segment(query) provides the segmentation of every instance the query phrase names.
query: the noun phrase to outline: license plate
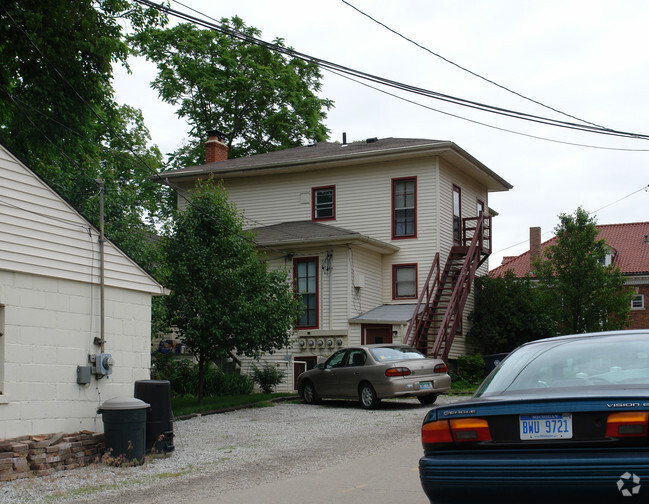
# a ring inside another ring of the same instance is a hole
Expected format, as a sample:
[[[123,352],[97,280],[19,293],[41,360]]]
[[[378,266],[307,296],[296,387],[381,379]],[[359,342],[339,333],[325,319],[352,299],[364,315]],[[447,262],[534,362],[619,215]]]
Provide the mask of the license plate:
[[[420,390],[423,390],[432,389],[432,382],[428,381],[426,382],[420,382],[419,386]]]
[[[570,439],[573,437],[572,426],[572,417],[569,412],[564,414],[549,414],[527,415],[519,415],[520,437],[521,440],[558,439]]]

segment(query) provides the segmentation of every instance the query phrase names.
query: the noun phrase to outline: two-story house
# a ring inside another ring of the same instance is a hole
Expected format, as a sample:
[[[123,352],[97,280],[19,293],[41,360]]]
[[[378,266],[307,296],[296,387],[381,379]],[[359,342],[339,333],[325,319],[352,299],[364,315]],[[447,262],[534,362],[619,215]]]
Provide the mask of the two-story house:
[[[237,159],[229,159],[222,134],[213,130],[206,144],[206,164],[164,173],[165,179],[184,195],[193,188],[197,180],[212,177],[222,180],[230,198],[257,232],[257,246],[264,250],[271,267],[284,267],[292,273],[297,293],[303,301],[304,313],[296,323],[294,344],[269,358],[286,367],[289,390],[300,372],[343,345],[381,342],[410,342],[431,353],[433,337],[418,338],[408,329],[419,300],[424,299],[418,313],[426,315],[429,296],[452,250],[466,251],[479,216],[490,223],[489,192],[511,190],[511,185],[453,142],[420,139],[372,138],[362,142],[338,143],[325,142]],[[451,359],[465,352],[464,334],[466,326],[461,309],[454,315],[453,344],[445,349],[444,356]],[[488,245],[481,242],[480,260],[473,265],[486,275]],[[473,303],[472,296],[464,297],[467,314]],[[427,281],[438,252],[438,268]],[[481,230],[488,242],[490,229]],[[186,205],[184,197],[179,197],[178,205]]]
[[[649,222],[637,222],[602,225],[597,225],[598,234],[596,239],[605,240],[609,250],[605,260],[606,265],[612,264],[617,267],[625,277],[627,286],[633,290],[634,296],[631,301],[630,316],[630,329],[649,329]],[[508,257],[503,258],[502,264],[489,272],[491,277],[500,277],[510,270],[519,278],[533,275],[531,264],[543,255],[544,248],[557,242],[556,237],[541,243],[541,227],[531,227],[530,232],[530,250],[518,256]]]

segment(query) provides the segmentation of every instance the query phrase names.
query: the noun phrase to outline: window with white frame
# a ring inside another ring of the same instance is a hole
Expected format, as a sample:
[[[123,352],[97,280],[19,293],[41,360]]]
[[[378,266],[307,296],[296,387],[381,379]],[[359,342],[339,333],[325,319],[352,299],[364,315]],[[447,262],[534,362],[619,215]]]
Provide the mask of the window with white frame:
[[[631,304],[631,309],[634,310],[643,310],[644,308],[644,295],[642,294],[636,294],[633,299],[632,297]]]

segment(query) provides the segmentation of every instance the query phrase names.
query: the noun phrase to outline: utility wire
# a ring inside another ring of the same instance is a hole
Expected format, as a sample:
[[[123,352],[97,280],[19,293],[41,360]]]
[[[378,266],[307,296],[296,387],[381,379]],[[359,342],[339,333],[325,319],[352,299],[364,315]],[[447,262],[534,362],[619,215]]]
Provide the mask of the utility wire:
[[[451,117],[496,130],[521,136],[565,145],[604,150],[631,152],[649,152],[649,149],[620,148],[600,146],[596,145],[564,141],[541,136],[524,133],[479,121],[455,114],[423,104],[377,87],[332,70],[326,70],[339,77],[350,80],[356,83],[405,102],[429,110]]]
[[[493,85],[519,97],[565,116],[596,127],[609,130],[608,128],[586,120],[577,117],[562,111],[526,96],[483,76],[454,62],[409,38],[363,11],[346,0],[340,0],[345,4],[355,10],[362,15],[401,38],[440,59],[454,66],[463,71],[468,73]]]
[[[649,192],[649,184],[632,192],[625,196],[589,213],[594,214],[602,210],[618,203],[642,191]],[[506,247],[494,252],[496,254],[503,252],[517,246],[527,243],[527,239],[522,241]],[[545,235],[552,233],[552,231],[547,231],[542,234]]]
[[[352,76],[412,93],[470,108],[532,122],[592,133],[649,140],[649,135],[622,131],[562,121],[494,106],[441,93],[409,85],[350,68],[296,51],[278,44],[272,44],[232,29],[223,25],[218,25],[200,19],[194,16],[163,6],[154,3],[149,0],[133,0],[142,5],[157,9],[191,23],[205,28],[214,30],[234,38],[292,57],[317,65],[322,68],[338,71]]]

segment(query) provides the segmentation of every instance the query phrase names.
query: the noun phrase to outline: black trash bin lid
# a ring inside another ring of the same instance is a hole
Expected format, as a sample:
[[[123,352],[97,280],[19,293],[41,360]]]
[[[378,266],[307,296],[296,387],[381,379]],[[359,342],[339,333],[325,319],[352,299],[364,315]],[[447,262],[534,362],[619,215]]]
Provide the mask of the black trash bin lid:
[[[98,411],[107,410],[132,410],[145,409],[150,407],[151,405],[139,399],[134,398],[125,396],[110,399],[101,404]]]

